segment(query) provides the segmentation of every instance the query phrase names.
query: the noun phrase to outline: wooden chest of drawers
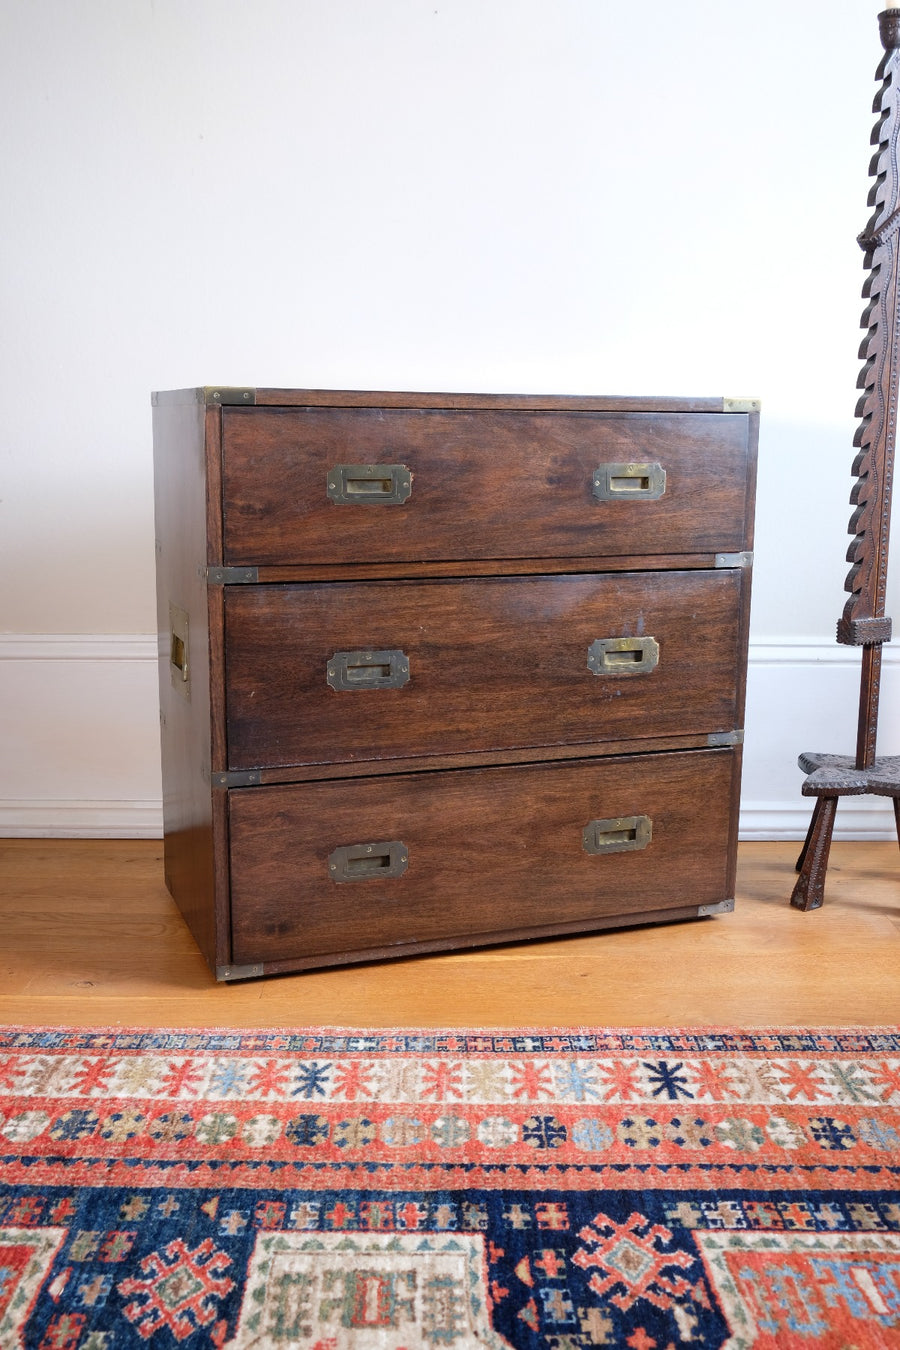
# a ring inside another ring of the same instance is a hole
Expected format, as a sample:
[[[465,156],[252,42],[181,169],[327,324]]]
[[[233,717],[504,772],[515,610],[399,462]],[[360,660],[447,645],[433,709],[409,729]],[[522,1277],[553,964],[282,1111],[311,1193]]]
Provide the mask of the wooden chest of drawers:
[[[726,911],[733,905],[758,413],[752,401],[410,395],[211,388],[153,395],[166,881],[216,976],[224,980]]]

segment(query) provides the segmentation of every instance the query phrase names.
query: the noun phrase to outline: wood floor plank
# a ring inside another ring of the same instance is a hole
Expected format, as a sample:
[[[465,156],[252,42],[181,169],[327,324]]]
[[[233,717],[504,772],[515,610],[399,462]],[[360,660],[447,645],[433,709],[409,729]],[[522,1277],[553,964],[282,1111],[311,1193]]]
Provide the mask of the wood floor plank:
[[[833,848],[824,908],[805,915],[789,907],[797,843],[742,844],[735,913],[688,923],[633,929],[223,985],[210,975],[163,883],[160,841],[1,840],[0,853],[0,1019],[4,1025],[215,1026],[635,1026],[894,1025],[900,1020],[900,852],[892,843],[837,843]]]

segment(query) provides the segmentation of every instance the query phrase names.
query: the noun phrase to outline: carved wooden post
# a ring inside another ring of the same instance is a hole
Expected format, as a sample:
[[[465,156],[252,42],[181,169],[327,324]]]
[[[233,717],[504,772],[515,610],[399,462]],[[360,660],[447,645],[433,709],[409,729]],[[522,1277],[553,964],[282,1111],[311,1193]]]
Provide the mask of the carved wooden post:
[[[880,36],[885,52],[876,76],[882,81],[874,106],[877,118],[871,139],[876,148],[871,164],[870,219],[858,242],[864,250],[867,276],[862,293],[867,302],[861,323],[866,332],[859,352],[864,363],[857,383],[863,392],[856,409],[860,422],[854,441],[858,453],[851,469],[856,479],[851,495],[854,511],[848,527],[853,538],[847,556],[851,566],[844,588],[850,593],[837,628],[837,642],[863,648],[856,758],[814,753],[800,755],[799,766],[808,774],[801,792],[817,799],[810,827],[797,867],[800,874],[790,903],[803,911],[820,907],[823,901],[825,877],[838,797],[869,794],[891,796],[900,838],[900,757],[876,759],[882,644],[891,638],[891,620],[884,615],[900,371],[900,158],[900,8],[879,14]]]

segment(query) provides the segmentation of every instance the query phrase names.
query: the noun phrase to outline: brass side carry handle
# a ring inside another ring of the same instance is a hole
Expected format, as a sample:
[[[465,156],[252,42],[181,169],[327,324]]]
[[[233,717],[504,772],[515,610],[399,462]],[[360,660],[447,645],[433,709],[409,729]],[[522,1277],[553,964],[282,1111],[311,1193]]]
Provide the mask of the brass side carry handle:
[[[403,504],[410,497],[412,489],[412,474],[407,466],[400,464],[341,464],[334,467],[327,476],[327,497],[336,504],[375,505]]]
[[[172,685],[189,697],[191,672],[190,665],[189,616],[183,608],[171,602],[169,608],[170,631],[169,636],[169,666]]]

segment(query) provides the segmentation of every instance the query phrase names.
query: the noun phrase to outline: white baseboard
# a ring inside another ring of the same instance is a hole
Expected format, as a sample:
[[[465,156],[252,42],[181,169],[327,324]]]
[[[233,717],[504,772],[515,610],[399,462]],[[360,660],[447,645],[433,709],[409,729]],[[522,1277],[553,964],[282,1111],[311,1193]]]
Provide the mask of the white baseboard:
[[[162,819],[155,635],[118,635],[0,634],[0,837],[156,838],[162,834]]]
[[[0,800],[0,838],[68,838],[157,839],[162,837],[163,828],[162,805],[160,800],[139,801],[117,800],[100,801],[80,800]]]
[[[0,633],[0,661],[47,661],[62,662],[85,661],[156,661],[157,639],[155,635],[137,634],[24,634]]]
[[[751,639],[749,663],[740,833],[742,840],[804,839],[815,803],[801,794],[803,775],[796,763],[801,752],[823,752],[853,756],[855,749],[861,651],[823,638],[775,638]],[[839,802],[834,831],[835,839],[877,840],[897,839],[893,808],[887,797],[846,797]],[[894,642],[883,647],[878,755],[900,755],[900,647]]]
[[[158,838],[162,830],[156,679],[156,637],[145,635],[0,635],[0,837]],[[751,641],[740,832],[746,840],[803,840],[814,803],[801,795],[802,775],[795,762],[800,751],[853,752],[860,653],[827,639],[773,638]],[[845,798],[838,807],[836,839],[895,839],[894,813],[887,798]],[[879,754],[900,754],[900,647],[891,643],[884,648]]]
[[[765,803],[757,802],[742,802],[740,814],[740,838],[745,841],[802,840],[809,826],[816,799],[799,796],[799,789],[797,800]],[[844,798],[838,806],[833,835],[835,840],[881,840],[896,839],[895,820],[892,805],[884,798]],[[803,779],[798,770],[798,784]]]

